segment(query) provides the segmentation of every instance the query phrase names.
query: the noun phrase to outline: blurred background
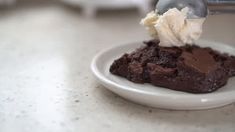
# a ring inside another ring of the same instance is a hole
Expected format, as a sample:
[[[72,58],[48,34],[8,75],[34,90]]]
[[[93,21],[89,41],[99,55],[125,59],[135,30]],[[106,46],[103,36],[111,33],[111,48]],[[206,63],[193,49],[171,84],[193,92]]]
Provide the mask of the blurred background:
[[[102,86],[96,83],[90,72],[90,63],[92,59],[97,53],[105,48],[129,42],[141,42],[150,38],[144,28],[139,24],[140,20],[145,16],[147,12],[153,10],[157,1],[153,0],[0,0],[0,127],[0,131],[4,132],[13,131],[21,132],[32,131],[37,132],[48,131],[82,131],[90,129],[96,130],[99,126],[97,122],[107,121],[112,118],[119,119],[120,113],[119,109],[127,107],[134,111],[137,110],[137,114],[144,113],[145,108],[133,104],[123,100],[110,92],[101,88]],[[224,1],[216,0],[209,0],[209,7],[211,11],[211,15],[207,19],[204,25],[202,39],[207,39],[213,41],[226,43],[235,46],[235,2],[231,0]],[[123,113],[123,121],[130,121],[127,116]],[[174,116],[176,121],[184,116]],[[214,118],[213,113],[204,114]],[[134,124],[136,128],[143,126]],[[185,116],[185,123],[189,119]],[[129,127],[129,123],[124,123]],[[154,124],[150,126],[159,126]],[[224,121],[216,119],[216,121]]]
[[[6,34],[11,33],[11,38],[18,37],[23,41],[27,38],[31,36],[31,40],[40,33],[43,35],[47,35],[52,37],[57,34],[61,34],[65,39],[69,35],[63,31],[65,30],[72,35],[79,36],[84,39],[86,38],[91,39],[98,39],[101,43],[108,40],[113,41],[112,39],[122,40],[124,37],[131,41],[139,38],[139,40],[146,39],[146,32],[139,24],[140,19],[145,16],[145,14],[151,10],[153,10],[158,0],[0,0],[0,16],[1,36],[10,36]],[[211,14],[215,14],[217,15],[210,16],[205,25],[205,33],[203,34],[203,38],[208,38],[217,39],[231,43],[226,36],[221,36],[223,30],[229,33],[227,34],[232,34],[232,29],[233,25],[231,21],[234,21],[235,5],[235,0],[208,0],[210,10]],[[29,33],[26,31],[28,30],[32,31]],[[229,27],[229,31],[225,29]],[[213,32],[213,35],[208,32]],[[222,25],[226,23],[226,26]],[[59,39],[57,38],[53,40]]]

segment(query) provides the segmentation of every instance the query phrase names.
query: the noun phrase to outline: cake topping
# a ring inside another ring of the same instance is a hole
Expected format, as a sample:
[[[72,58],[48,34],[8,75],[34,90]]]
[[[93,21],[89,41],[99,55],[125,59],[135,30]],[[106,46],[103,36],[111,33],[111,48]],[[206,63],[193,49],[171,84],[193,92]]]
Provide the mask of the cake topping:
[[[176,46],[178,47],[183,46],[187,44],[193,44],[195,40],[199,39],[202,33],[202,26],[205,20],[205,18],[190,19],[187,18],[187,13],[188,15],[189,8],[186,7],[181,10],[179,10],[175,8],[170,9],[162,15],[158,14],[158,11],[153,11],[147,14],[147,16],[141,20],[141,24],[146,27],[152,37],[156,39],[160,39],[160,44],[158,45],[165,47],[171,47]]]

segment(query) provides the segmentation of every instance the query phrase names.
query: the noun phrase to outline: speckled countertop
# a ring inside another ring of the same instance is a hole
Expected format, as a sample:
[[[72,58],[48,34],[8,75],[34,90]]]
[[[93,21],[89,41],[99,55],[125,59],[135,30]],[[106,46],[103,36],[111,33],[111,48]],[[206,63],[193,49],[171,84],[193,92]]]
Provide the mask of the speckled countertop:
[[[127,101],[107,90],[96,82],[90,71],[89,67],[92,57],[98,52],[104,48],[122,43],[140,40],[145,40],[148,36],[142,27],[137,24],[140,18],[134,11],[105,13],[101,13],[93,20],[85,18],[77,10],[53,4],[47,5],[24,6],[11,10],[0,10],[0,102],[0,132],[94,132],[98,131],[107,132],[134,131],[159,132],[180,132],[184,131],[189,132],[235,132],[235,104],[221,108],[202,111],[174,111],[162,110],[143,106]],[[205,25],[205,31],[202,37],[231,44],[235,44],[235,15],[221,15],[219,16],[210,16]]]

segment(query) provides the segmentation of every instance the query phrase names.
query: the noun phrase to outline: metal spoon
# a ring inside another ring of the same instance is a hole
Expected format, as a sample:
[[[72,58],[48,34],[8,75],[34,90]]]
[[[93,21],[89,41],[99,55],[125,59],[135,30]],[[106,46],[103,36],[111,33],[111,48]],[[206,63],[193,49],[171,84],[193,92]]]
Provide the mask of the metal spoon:
[[[208,14],[207,2],[204,0],[159,0],[156,6],[156,10],[157,9],[159,14],[162,14],[166,12],[170,9],[172,8],[176,8],[180,10],[186,7],[190,8],[189,9],[189,13],[188,11],[187,17],[191,19],[200,18],[206,17]]]

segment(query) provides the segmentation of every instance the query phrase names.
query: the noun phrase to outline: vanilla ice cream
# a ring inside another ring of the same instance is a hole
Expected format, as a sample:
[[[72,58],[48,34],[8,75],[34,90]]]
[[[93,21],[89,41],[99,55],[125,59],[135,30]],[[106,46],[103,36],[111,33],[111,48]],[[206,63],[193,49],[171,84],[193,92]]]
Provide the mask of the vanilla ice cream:
[[[179,10],[175,8],[170,9],[162,15],[159,15],[157,11],[153,11],[147,14],[145,18],[141,20],[141,24],[145,26],[149,32],[149,33],[153,38],[160,39],[160,44],[158,45],[165,47],[179,46],[183,46],[186,44],[193,44],[195,40],[199,39],[202,33],[202,26],[206,18],[190,19],[187,18],[188,9],[187,7],[180,10]]]

